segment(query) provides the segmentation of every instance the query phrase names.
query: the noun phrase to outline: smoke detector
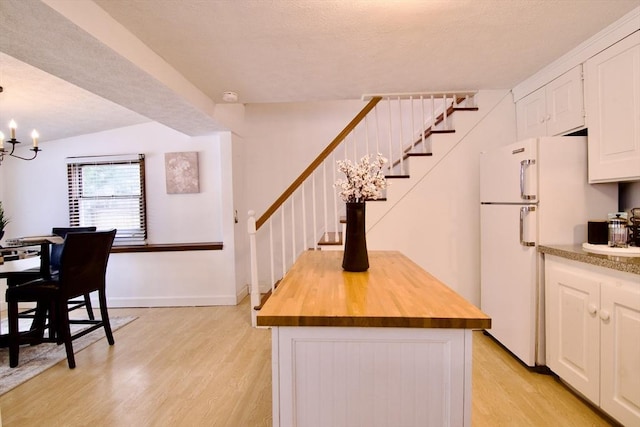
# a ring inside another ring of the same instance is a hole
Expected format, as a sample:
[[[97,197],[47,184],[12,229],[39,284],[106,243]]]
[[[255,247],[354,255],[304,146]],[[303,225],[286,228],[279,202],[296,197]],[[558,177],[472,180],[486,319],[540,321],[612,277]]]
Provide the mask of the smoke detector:
[[[225,93],[224,91],[222,98],[225,102],[232,103],[236,103],[238,100],[238,95],[236,92],[230,91],[226,91]]]

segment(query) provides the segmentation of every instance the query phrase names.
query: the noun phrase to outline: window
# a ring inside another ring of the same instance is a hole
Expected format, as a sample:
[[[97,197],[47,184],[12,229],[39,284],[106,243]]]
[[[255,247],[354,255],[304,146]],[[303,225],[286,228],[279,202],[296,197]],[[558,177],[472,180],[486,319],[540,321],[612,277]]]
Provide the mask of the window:
[[[67,165],[69,208],[70,226],[95,226],[99,229],[117,228],[117,232],[114,244],[144,244],[146,237],[146,218],[144,160],[144,154],[67,158]]]

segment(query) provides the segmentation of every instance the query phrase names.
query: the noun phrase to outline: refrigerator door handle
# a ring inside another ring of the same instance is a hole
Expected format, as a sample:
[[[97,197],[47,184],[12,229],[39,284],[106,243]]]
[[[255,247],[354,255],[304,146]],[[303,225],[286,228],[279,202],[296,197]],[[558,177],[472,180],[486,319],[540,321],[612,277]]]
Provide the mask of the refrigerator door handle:
[[[535,164],[535,159],[527,159],[520,162],[520,187],[521,199],[526,200],[535,200],[537,196],[533,195],[529,195],[525,194],[525,170],[526,166]]]
[[[531,247],[535,246],[535,242],[524,241],[524,218],[527,213],[531,211],[535,211],[535,206],[524,206],[520,208],[519,230],[520,240],[520,245],[527,247]]]

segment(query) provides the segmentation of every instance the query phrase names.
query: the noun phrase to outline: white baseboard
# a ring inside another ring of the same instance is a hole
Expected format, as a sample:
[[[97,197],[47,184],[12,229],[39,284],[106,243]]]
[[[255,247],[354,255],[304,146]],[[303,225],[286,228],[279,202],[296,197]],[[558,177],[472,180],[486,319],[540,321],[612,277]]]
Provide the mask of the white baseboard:
[[[113,308],[153,307],[181,307],[204,306],[236,305],[238,300],[236,295],[223,295],[221,296],[205,296],[183,297],[155,297],[107,298],[108,307]]]
[[[239,290],[236,296],[236,299],[237,303],[240,303],[245,297],[249,295],[249,285],[245,285]]]

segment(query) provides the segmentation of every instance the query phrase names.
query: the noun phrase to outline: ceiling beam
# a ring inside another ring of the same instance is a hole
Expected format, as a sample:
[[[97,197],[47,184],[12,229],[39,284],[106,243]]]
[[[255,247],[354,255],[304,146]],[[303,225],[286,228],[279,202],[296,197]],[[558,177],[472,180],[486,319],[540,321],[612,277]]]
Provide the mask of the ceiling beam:
[[[190,136],[198,136],[226,129],[213,118],[215,103],[187,80],[165,61],[146,46],[93,2],[68,2],[57,0],[3,0],[0,4],[0,28],[4,29],[0,40],[0,50],[13,57],[155,121]]]

